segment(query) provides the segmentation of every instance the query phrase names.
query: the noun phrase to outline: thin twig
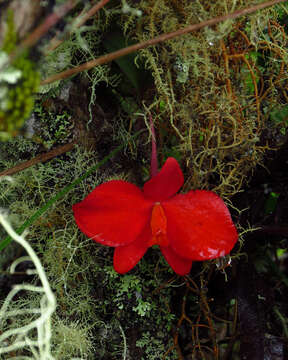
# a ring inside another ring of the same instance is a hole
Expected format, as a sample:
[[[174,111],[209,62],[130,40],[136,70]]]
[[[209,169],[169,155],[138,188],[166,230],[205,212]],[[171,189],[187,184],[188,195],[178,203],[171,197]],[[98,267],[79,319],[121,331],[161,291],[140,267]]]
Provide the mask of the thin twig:
[[[77,28],[81,27],[89,18],[93,16],[111,0],[102,0],[96,4],[86,13],[82,16],[81,16],[79,20],[75,26]],[[65,39],[57,39],[57,36],[55,36],[51,41],[50,45],[45,52],[48,54],[51,51],[55,50],[64,40]]]
[[[72,142],[56,148],[46,153],[40,154],[37,156],[27,161],[20,163],[15,166],[0,173],[0,177],[3,176],[7,176],[12,175],[30,167],[41,162],[44,162],[69,151],[73,148],[76,143],[77,142]]]
[[[193,24],[186,27],[173,32],[163,34],[156,37],[152,39],[135,44],[111,53],[102,56],[96,59],[92,60],[74,68],[70,69],[51,76],[45,79],[41,83],[42,85],[51,83],[71,76],[83,71],[88,70],[96,66],[104,64],[112,61],[118,58],[139,50],[168,40],[203,28],[208,26],[212,26],[220,22],[237,18],[241,16],[247,15],[262,9],[287,1],[288,0],[273,0],[260,4],[256,5],[236,11],[232,13],[210,19],[197,24]]]

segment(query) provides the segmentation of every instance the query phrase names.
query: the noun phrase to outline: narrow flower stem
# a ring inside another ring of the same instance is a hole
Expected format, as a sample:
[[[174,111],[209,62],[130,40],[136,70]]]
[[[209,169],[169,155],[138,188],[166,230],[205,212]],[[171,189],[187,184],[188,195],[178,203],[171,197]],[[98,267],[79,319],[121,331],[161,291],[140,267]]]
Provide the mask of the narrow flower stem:
[[[2,172],[0,172],[0,177],[12,175],[30,167],[38,163],[46,161],[51,159],[57,156],[72,150],[76,142],[72,142],[56,148],[51,150],[51,151],[41,154],[27,161],[21,163],[9,169],[5,170]]]
[[[152,39],[135,44],[111,53],[102,56],[98,58],[85,63],[79,66],[72,68],[51,76],[41,81],[42,85],[48,84],[71,76],[83,71],[88,70],[96,66],[104,64],[131,53],[168,40],[182,35],[187,34],[193,31],[199,30],[205,27],[214,25],[224,21],[233,19],[250,14],[262,9],[287,1],[288,0],[273,0],[267,2],[239,10],[235,11],[235,12],[220,16],[207,20],[197,24],[193,24],[186,27],[173,32],[162,34]]]
[[[75,28],[79,28],[80,27],[90,18],[94,15],[110,1],[111,0],[102,0],[93,6],[93,7],[80,17],[80,18],[75,26]],[[57,39],[57,36],[56,36],[51,40],[50,44],[45,52],[47,54],[51,51],[55,50],[65,39]]]
[[[151,157],[150,176],[151,178],[157,175],[158,171],[157,149],[156,141],[156,137],[155,130],[152,117],[151,114],[149,114],[150,128],[152,136],[152,144]]]

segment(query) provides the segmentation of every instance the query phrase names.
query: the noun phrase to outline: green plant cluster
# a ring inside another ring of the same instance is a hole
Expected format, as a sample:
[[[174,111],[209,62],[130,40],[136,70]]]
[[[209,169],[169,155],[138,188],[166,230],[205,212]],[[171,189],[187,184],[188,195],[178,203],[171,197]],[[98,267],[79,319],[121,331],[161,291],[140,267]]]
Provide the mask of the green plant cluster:
[[[7,59],[7,63],[2,64],[0,83],[0,90],[2,97],[0,93],[0,140],[6,140],[10,137],[17,134],[18,130],[22,127],[25,121],[29,116],[33,108],[34,102],[34,96],[37,91],[40,81],[40,77],[33,62],[29,58],[27,51],[25,51],[18,56],[9,65],[9,56],[16,49],[17,37],[14,29],[13,16],[12,12],[8,14],[7,21],[7,29],[0,54]],[[5,76],[5,72],[13,76],[11,81],[7,75],[3,80],[3,73]]]
[[[35,121],[32,125],[32,139],[44,145],[45,148],[49,149],[56,145],[67,143],[71,141],[73,137],[74,124],[71,119],[71,115],[69,114],[67,110],[63,110],[60,114],[51,110],[45,110],[40,102],[36,101],[34,108],[33,115],[35,117]]]

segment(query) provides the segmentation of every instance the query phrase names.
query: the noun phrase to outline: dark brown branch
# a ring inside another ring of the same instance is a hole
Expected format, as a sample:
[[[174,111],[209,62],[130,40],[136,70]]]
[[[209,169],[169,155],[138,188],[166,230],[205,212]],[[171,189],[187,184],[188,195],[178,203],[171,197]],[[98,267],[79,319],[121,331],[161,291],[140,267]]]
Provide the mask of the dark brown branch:
[[[0,173],[0,177],[3,176],[7,176],[12,175],[32,166],[38,163],[43,162],[44,162],[69,151],[73,148],[76,142],[72,142],[56,148],[46,153],[44,153],[40,154],[32,159],[21,163],[15,166]]]
[[[96,66],[104,64],[112,61],[120,57],[124,56],[128,54],[162,42],[203,28],[208,26],[212,26],[219,23],[224,21],[233,19],[253,13],[257,11],[286,1],[287,0],[273,0],[264,3],[252,6],[248,8],[238,10],[232,13],[210,19],[197,24],[193,24],[177,31],[163,34],[152,39],[139,43],[133,45],[108,54],[107,54],[76,67],[51,76],[45,79],[41,83],[42,85],[54,82],[71,76],[83,71],[88,70]]]

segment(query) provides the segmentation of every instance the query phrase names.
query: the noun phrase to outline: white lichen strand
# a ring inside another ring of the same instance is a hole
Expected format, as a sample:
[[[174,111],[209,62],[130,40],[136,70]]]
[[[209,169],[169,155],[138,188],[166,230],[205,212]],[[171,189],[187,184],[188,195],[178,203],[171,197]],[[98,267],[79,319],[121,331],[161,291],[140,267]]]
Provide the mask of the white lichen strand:
[[[127,0],[122,0],[122,12],[123,14],[127,14],[131,13],[130,14],[138,17],[142,16],[142,11],[138,9],[136,9],[130,6],[126,1]]]
[[[32,248],[23,236],[18,235],[12,228],[2,213],[0,213],[0,222],[10,237],[23,247],[29,255],[29,258],[35,266],[35,272],[39,277],[42,286],[35,286],[27,284],[16,285],[9,293],[0,309],[0,326],[2,329],[4,323],[8,318],[12,321],[16,316],[23,315],[31,315],[30,322],[25,325],[4,331],[0,336],[0,354],[4,354],[21,349],[30,350],[32,357],[25,357],[29,359],[55,360],[51,353],[51,317],[56,308],[56,299],[52,291],[44,270],[42,265],[38,257]],[[30,292],[34,292],[41,295],[39,308],[33,309],[16,309],[9,310],[13,305],[13,298],[21,291]],[[12,265],[10,271],[12,274],[15,270],[15,266],[21,261],[16,259],[16,264]],[[35,329],[37,333],[37,339],[31,339],[30,337]],[[35,314],[41,314],[35,321]],[[22,261],[27,260],[27,256],[21,259]],[[20,357],[17,356],[9,359],[16,359]]]

